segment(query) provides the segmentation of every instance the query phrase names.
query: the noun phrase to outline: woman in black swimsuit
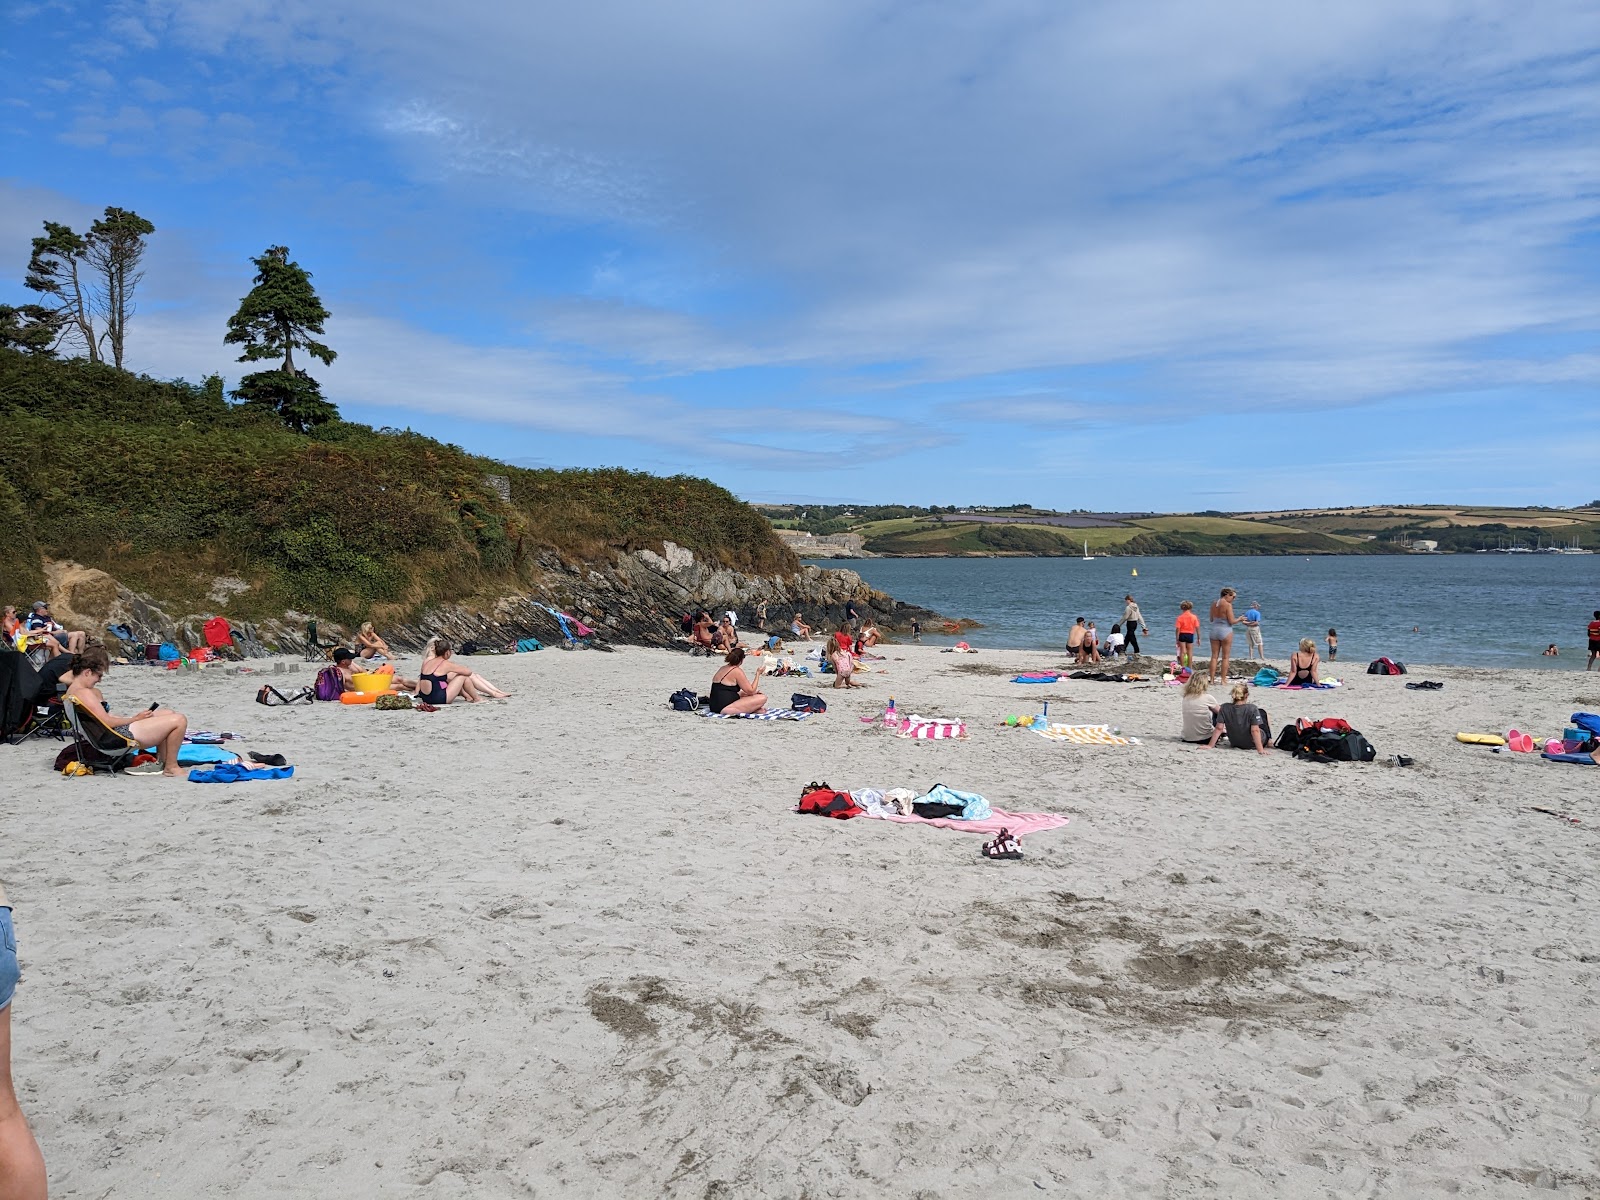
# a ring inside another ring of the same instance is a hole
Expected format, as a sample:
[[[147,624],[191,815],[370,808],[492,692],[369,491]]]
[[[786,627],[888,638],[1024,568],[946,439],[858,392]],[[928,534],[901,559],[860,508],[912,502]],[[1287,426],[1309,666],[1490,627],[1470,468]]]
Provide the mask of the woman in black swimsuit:
[[[714,675],[710,691],[710,710],[715,713],[724,713],[732,715],[763,712],[767,707],[767,699],[744,673],[741,665],[747,653],[742,647],[734,646],[725,657],[725,665]],[[759,680],[765,668],[757,668],[754,679]]]
[[[1318,683],[1317,670],[1320,662],[1314,643],[1311,639],[1302,639],[1297,653],[1291,656],[1289,663],[1289,677],[1285,682],[1291,686],[1308,686]]]

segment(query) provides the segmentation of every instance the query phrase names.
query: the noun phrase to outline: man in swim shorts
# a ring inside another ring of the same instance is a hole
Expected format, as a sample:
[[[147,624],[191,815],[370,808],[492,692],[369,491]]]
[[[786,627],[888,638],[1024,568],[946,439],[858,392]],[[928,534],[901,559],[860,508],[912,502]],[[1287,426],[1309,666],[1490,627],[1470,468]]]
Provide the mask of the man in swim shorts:
[[[13,994],[20,977],[11,910],[0,888],[0,1186],[7,1196],[22,1200],[44,1200],[48,1191],[44,1160],[15,1096],[10,1069],[11,1015]]]
[[[1175,622],[1177,646],[1177,659],[1181,665],[1192,667],[1193,652],[1200,626],[1200,620],[1193,610],[1193,602],[1185,601],[1180,605],[1181,611]]]
[[[1587,627],[1588,647],[1589,656],[1586,665],[1586,671],[1592,669],[1596,661],[1600,656],[1600,610],[1594,610],[1593,618]]]

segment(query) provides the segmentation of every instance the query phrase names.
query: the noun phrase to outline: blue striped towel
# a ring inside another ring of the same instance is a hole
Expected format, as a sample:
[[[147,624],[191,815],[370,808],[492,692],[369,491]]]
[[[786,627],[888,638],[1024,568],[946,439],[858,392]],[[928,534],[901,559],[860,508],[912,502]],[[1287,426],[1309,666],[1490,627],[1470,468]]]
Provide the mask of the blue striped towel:
[[[704,707],[697,710],[701,716],[722,719],[788,720],[797,721],[806,719],[811,713],[790,709],[771,709],[764,712],[742,714],[714,713]]]

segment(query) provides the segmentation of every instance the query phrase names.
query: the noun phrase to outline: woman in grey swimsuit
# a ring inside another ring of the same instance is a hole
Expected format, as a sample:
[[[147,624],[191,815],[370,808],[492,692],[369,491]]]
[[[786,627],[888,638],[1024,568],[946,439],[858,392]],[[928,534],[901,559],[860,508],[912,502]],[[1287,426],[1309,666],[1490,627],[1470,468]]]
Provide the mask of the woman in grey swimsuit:
[[[1207,677],[1212,684],[1226,681],[1234,626],[1239,623],[1240,618],[1235,616],[1232,605],[1236,592],[1232,587],[1224,587],[1221,592],[1219,599],[1212,604],[1210,610],[1210,628],[1211,658]]]

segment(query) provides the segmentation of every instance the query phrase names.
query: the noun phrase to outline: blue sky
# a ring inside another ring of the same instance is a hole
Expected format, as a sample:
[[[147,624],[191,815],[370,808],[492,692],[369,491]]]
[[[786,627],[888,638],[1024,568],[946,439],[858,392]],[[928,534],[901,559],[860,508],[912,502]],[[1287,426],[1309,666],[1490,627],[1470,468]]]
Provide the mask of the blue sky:
[[[1569,504],[1600,498],[1600,9],[1585,0],[1301,3],[1297,0],[1069,0],[422,4],[401,0],[136,0],[102,3],[12,3],[0,62],[0,299],[19,302],[28,242],[47,217],[83,227],[108,203],[135,209],[158,226],[129,342],[130,365],[159,376],[239,375],[220,337],[249,282],[249,257],[280,242],[316,277],[340,359],[318,375],[349,418],[418,429],[517,463],[626,466],[706,475],[748,498],[1185,510],[1426,501]]]

